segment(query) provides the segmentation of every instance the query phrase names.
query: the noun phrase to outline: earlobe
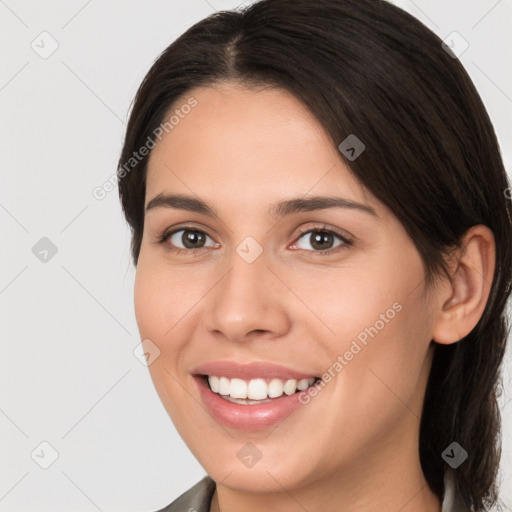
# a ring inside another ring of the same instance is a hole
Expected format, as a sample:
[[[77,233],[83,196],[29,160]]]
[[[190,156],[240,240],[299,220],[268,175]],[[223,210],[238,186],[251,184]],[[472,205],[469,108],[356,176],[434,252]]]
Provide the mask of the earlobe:
[[[438,310],[432,338],[436,343],[447,344],[455,343],[469,334],[481,318],[489,296],[493,279],[495,266],[495,243],[493,233],[486,225],[475,225],[468,230],[463,237],[460,251],[455,255],[450,269],[451,279],[446,285],[439,287],[437,298]]]

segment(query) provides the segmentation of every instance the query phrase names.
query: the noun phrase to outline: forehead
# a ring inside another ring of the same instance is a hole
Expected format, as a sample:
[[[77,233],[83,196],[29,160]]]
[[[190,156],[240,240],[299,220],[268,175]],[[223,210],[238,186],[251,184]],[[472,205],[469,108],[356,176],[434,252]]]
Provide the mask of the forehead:
[[[174,114],[172,129],[165,133],[151,153],[148,165],[146,194],[148,199],[163,191],[193,194],[208,198],[213,197],[220,203],[233,200],[233,191],[239,203],[247,205],[256,201],[271,202],[270,197],[276,200],[286,196],[327,193],[338,194],[376,205],[376,199],[360,185],[344,162],[328,134],[306,106],[290,93],[280,88],[273,87],[247,88],[232,83],[193,89],[175,102],[165,119]],[[183,105],[195,105],[190,108]]]

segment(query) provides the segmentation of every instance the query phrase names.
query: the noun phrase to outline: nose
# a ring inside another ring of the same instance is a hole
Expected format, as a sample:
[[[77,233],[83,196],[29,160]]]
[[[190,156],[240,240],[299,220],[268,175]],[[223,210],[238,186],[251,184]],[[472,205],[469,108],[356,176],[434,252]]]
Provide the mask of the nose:
[[[289,304],[291,300],[290,294],[286,287],[276,276],[279,272],[270,266],[264,250],[253,262],[248,262],[234,250],[226,265],[227,269],[206,298],[206,310],[203,318],[204,324],[212,336],[221,337],[234,342],[246,342],[252,339],[264,337],[269,339],[282,336],[290,329]]]

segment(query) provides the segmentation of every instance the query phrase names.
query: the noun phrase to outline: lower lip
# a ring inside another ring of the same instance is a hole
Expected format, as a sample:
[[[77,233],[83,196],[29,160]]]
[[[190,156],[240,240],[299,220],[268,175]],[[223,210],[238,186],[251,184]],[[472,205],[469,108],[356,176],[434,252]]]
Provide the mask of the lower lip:
[[[302,405],[299,399],[299,392],[289,395],[284,394],[280,397],[268,402],[256,405],[244,405],[230,402],[222,398],[211,390],[203,377],[198,376],[194,376],[199,388],[202,400],[207,409],[216,420],[225,426],[237,429],[246,430],[256,430],[266,428],[282,421],[295,410]]]

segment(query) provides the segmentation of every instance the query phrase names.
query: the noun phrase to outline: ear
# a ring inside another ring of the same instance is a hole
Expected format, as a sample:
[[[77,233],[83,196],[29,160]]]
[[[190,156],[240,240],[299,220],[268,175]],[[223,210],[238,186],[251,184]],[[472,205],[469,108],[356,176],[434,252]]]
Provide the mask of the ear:
[[[485,225],[475,225],[468,230],[463,237],[460,251],[456,251],[449,265],[451,277],[450,282],[438,288],[437,314],[432,339],[436,342],[442,344],[449,344],[457,342],[471,332],[483,314],[490,292],[495,270],[495,242],[493,232]]]

